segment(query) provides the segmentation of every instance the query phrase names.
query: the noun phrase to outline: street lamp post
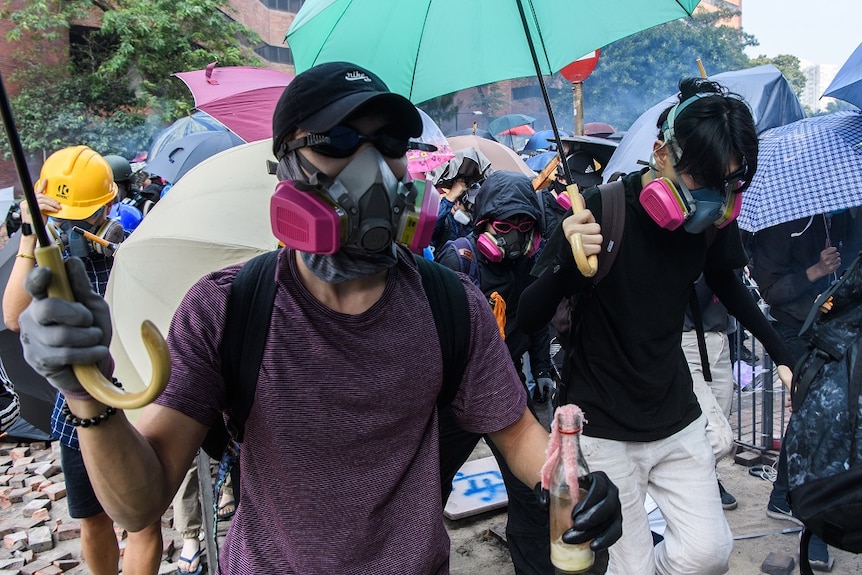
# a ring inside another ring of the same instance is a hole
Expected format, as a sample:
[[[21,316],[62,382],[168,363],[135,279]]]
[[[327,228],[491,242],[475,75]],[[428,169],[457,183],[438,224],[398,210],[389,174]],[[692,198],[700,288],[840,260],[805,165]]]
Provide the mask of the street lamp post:
[[[461,115],[482,116],[484,112],[477,110],[469,112],[457,112],[455,120],[455,130],[457,133],[458,129],[458,117]],[[474,118],[473,123],[477,123],[477,119]]]

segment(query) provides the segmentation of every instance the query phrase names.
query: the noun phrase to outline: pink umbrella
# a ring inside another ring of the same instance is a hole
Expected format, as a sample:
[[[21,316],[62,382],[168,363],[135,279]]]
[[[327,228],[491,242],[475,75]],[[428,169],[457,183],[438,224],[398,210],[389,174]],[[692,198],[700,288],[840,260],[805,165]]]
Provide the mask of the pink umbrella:
[[[216,63],[211,63],[203,70],[175,73],[187,86],[193,95],[196,108],[205,112],[226,126],[245,141],[250,142],[272,138],[272,114],[276,104],[286,85],[293,79],[292,75],[268,69],[247,67],[230,67],[216,68]]]

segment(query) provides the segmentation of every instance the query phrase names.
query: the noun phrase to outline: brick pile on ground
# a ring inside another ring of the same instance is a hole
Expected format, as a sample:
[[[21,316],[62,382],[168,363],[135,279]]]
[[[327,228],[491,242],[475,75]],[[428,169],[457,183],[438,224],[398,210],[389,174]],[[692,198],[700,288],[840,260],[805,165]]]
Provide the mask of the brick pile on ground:
[[[0,575],[82,575],[90,572],[81,559],[80,537],[80,522],[68,516],[65,483],[60,464],[59,445],[55,442],[35,442],[26,444],[0,443],[0,544]],[[159,570],[160,574],[174,573],[182,539],[172,528],[170,509],[163,519],[163,559]],[[116,531],[122,557],[126,539],[126,532],[117,526]]]

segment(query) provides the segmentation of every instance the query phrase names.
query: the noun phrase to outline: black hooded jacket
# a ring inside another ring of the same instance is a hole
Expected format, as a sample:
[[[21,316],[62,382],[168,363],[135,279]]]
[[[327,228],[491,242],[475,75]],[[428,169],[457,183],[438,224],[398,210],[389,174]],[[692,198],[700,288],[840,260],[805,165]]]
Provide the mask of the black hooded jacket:
[[[530,275],[536,257],[521,257],[514,259],[506,259],[497,263],[489,261],[477,248],[477,236],[485,227],[483,222],[493,220],[504,220],[517,215],[525,215],[537,221],[537,233],[542,227],[542,206],[529,178],[521,173],[498,171],[487,178],[478,192],[474,212],[474,221],[478,224],[468,239],[473,253],[460,255],[454,243],[447,243],[435,256],[436,261],[454,270],[468,272],[469,265],[462,265],[462,258],[475,258],[478,265],[478,284],[482,292],[489,297],[495,291],[506,301],[506,342],[516,366],[524,352],[530,350],[531,368],[534,375],[550,373],[549,338],[547,326],[530,336],[519,328],[516,317],[519,301],[523,290],[536,279]]]

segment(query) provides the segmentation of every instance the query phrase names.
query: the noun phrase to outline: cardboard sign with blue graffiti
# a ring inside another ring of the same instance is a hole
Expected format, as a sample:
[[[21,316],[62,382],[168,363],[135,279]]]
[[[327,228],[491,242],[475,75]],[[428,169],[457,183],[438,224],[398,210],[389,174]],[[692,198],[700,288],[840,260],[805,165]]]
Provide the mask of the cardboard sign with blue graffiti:
[[[507,506],[508,501],[505,487],[499,467],[494,457],[487,457],[466,462],[456,474],[453,481],[452,492],[444,509],[444,514],[447,518],[455,520]]]

